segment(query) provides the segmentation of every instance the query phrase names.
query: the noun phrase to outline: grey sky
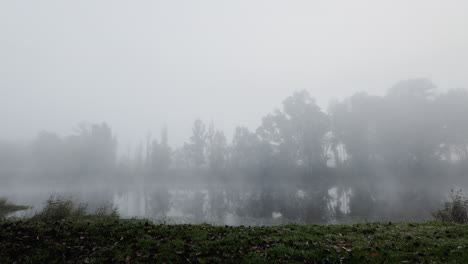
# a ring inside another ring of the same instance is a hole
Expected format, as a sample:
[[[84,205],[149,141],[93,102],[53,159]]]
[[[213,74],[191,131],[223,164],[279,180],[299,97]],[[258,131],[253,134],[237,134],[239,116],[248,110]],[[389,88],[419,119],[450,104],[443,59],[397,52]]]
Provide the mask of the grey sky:
[[[241,0],[232,1],[212,0],[123,1],[119,0],[85,1],[22,1],[6,0],[0,2],[0,118],[2,122],[0,139],[27,140],[43,129],[69,135],[80,121],[110,123],[124,148],[145,138],[149,130],[156,136],[165,123],[168,127],[171,144],[179,145],[189,137],[194,118],[210,121],[230,135],[237,124],[255,128],[263,115],[280,106],[282,100],[296,90],[307,89],[324,107],[332,97],[343,98],[360,90],[379,95],[400,79],[428,77],[442,88],[468,88],[468,1],[434,0],[351,1]]]

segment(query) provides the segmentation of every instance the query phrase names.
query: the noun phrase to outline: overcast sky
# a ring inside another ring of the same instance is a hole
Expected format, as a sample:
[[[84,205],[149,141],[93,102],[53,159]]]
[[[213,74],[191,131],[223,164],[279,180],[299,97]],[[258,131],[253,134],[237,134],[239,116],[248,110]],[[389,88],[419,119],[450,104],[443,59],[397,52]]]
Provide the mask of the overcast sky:
[[[171,144],[177,146],[189,138],[193,121],[197,118],[210,121],[230,135],[237,124],[254,129],[260,124],[261,117],[281,105],[283,100],[297,90],[306,89],[325,107],[331,98],[343,98],[359,91],[382,94],[397,81],[410,78],[428,77],[442,89],[468,88],[468,1],[400,0],[385,1],[369,0],[349,1],[279,0],[185,0],[148,1],[94,0],[64,1],[32,0],[28,1],[2,0],[0,6],[0,139],[22,140],[32,138],[41,130],[53,131],[63,135],[70,134],[80,122],[107,122],[118,136],[121,147],[125,148],[145,138],[149,130],[157,137],[162,126],[167,125]]]

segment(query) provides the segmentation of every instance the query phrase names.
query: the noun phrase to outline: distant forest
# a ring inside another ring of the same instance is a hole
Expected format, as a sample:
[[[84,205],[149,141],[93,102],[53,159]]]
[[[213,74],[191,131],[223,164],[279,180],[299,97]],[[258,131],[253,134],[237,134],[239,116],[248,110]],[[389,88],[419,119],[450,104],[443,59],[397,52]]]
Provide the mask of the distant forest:
[[[348,192],[350,199],[349,208],[336,207],[334,214],[370,218],[374,216],[405,216],[417,218],[420,214],[427,216],[431,210],[439,205],[442,198],[452,188],[468,186],[468,91],[461,89],[441,91],[428,79],[415,79],[398,82],[383,96],[376,96],[365,93],[357,93],[343,100],[331,102],[326,110],[320,108],[308,91],[296,92],[284,100],[281,107],[264,116],[259,127],[253,131],[243,127],[236,128],[231,142],[228,142],[223,131],[217,129],[213,123],[208,124],[199,119],[194,122],[190,138],[180,148],[172,148],[168,143],[169,133],[164,129],[159,139],[147,139],[132,156],[117,156],[117,140],[110,127],[105,123],[79,127],[74,135],[64,136],[42,131],[32,142],[22,144],[0,141],[0,185],[7,186],[19,183],[45,185],[49,183],[69,185],[108,183],[123,186],[138,183],[148,188],[180,184],[217,184],[226,190],[231,186],[246,186],[257,190],[244,205],[235,209],[237,214],[255,217],[268,217],[274,212],[280,212],[284,218],[315,222],[320,221],[331,204],[323,200],[332,187],[338,193]],[[223,192],[220,201],[236,192]],[[311,199],[307,203],[294,202],[301,199]],[[304,195],[295,195],[298,190],[304,190]],[[215,205],[228,207],[229,203]],[[162,211],[167,210],[159,202]]]

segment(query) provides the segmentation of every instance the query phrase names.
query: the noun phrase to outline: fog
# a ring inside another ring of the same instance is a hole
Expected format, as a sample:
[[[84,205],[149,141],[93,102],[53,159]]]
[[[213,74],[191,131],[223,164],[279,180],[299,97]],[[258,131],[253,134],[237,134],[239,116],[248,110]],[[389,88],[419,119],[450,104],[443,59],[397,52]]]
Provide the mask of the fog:
[[[35,206],[30,213],[41,208],[42,202],[52,193],[71,195],[94,206],[104,201],[113,203],[124,217],[146,217],[177,222],[204,222],[235,224],[274,224],[288,222],[330,223],[369,220],[427,220],[453,188],[468,188],[468,94],[468,32],[467,3],[463,1],[394,1],[386,3],[367,0],[353,1],[208,1],[78,1],[4,1],[0,3],[0,152],[0,197]]]

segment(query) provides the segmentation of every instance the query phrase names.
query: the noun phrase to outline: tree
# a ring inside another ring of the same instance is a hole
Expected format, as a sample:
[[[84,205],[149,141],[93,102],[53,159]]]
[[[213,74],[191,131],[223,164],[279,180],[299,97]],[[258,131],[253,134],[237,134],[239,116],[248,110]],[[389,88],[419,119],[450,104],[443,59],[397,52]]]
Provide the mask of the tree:
[[[455,90],[450,90],[445,94],[442,95],[437,98],[437,108],[440,109],[440,114],[439,118],[442,123],[442,130],[443,144],[441,145],[443,153],[448,160],[460,160],[468,162],[468,122],[466,118],[466,115],[468,111],[468,90],[457,89]]]
[[[35,168],[43,179],[64,180],[91,179],[104,176],[109,176],[116,165],[116,155],[117,144],[110,128],[106,123],[100,124],[82,125],[77,129],[75,134],[65,137],[61,137],[55,134],[47,132],[41,132],[34,141],[31,147]]]
[[[332,141],[332,148],[335,157],[340,157],[338,163],[348,160],[352,163],[361,166],[367,163],[376,156],[375,149],[376,142],[377,124],[381,110],[382,100],[374,96],[370,96],[365,93],[358,93],[340,102],[336,102],[330,106]],[[344,145],[344,150],[339,148]]]
[[[64,181],[64,177],[71,175],[64,175],[74,169],[70,165],[71,161],[70,152],[67,151],[64,141],[56,134],[43,131],[38,134],[38,135],[31,145],[31,149],[34,171],[36,172],[36,176],[42,180],[51,180],[56,181],[60,179]]]
[[[65,138],[64,141],[65,151],[68,156],[69,174],[82,178],[92,178],[106,176],[110,175],[116,164],[116,158],[117,142],[113,135],[109,126],[105,123],[100,124],[82,125],[77,129],[76,134]]]
[[[191,168],[191,152],[192,150],[190,145],[186,143],[183,146],[175,149],[173,155],[173,162],[171,163],[173,168],[181,170],[181,169],[185,170]]]
[[[258,149],[259,141],[256,134],[249,131],[249,129],[244,127],[237,127],[235,130],[231,147],[231,157],[230,161],[232,167],[239,169],[240,168],[246,168],[254,166],[258,163]]]
[[[188,145],[190,152],[190,162],[192,167],[198,168],[202,168],[206,163],[205,155],[206,147],[207,136],[206,127],[204,123],[198,118],[194,123],[192,130],[192,135],[190,138],[190,142]]]
[[[277,110],[263,118],[262,125],[257,132],[261,139],[271,144],[279,155],[281,160],[283,160],[290,164],[302,165],[310,170],[313,167],[321,167],[326,166],[326,162],[328,158],[327,148],[325,142],[325,136],[329,129],[329,120],[327,115],[320,110],[315,101],[312,99],[307,91],[303,91],[295,93],[284,101],[282,111]]]
[[[215,171],[219,171],[226,168],[227,158],[227,144],[225,134],[221,131],[214,131],[214,127],[213,130],[214,132],[208,134],[207,147],[208,162],[210,169]]]
[[[148,155],[148,163],[150,172],[153,173],[162,175],[166,173],[171,163],[171,154],[172,152],[168,144],[167,127],[162,130],[161,141],[159,144],[157,140],[153,141],[150,147]]]
[[[435,85],[426,79],[412,79],[399,82],[390,89],[384,98],[383,107],[378,120],[378,133],[380,146],[378,150],[386,161],[400,167],[405,164],[412,166],[417,165],[437,159],[437,149],[441,142],[441,137],[440,130],[441,126],[440,121],[437,117],[439,112],[436,107],[434,98],[435,90]]]
[[[412,79],[404,80],[400,81],[388,90],[386,97],[412,100],[426,99],[433,97],[435,93],[436,87],[429,79],[423,78],[418,79]]]

